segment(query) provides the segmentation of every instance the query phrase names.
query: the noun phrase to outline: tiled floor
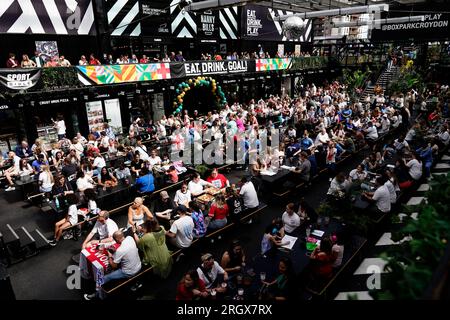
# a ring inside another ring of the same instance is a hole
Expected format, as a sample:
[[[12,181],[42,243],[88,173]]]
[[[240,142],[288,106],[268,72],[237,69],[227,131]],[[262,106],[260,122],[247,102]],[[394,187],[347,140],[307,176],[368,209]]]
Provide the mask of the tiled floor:
[[[384,268],[387,263],[386,261],[380,258],[365,258],[361,264],[354,273],[354,275],[359,275],[370,274],[374,273],[374,270],[380,270],[377,272],[384,273],[385,273]]]
[[[349,297],[349,295],[351,299],[355,298],[358,300],[373,300],[368,291],[355,291],[351,292],[341,292],[336,296],[334,300],[350,300]]]

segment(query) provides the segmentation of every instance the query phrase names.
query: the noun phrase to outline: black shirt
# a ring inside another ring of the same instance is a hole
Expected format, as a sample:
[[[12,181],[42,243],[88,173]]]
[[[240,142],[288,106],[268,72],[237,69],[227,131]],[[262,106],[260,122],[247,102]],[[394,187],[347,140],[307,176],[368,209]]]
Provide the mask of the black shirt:
[[[65,165],[62,169],[62,174],[66,177],[69,182],[74,180],[76,177],[77,169],[77,165],[73,164],[68,164],[70,165]]]
[[[144,161],[141,159],[137,162],[133,160],[131,163],[131,168],[135,170],[140,170],[143,166]]]

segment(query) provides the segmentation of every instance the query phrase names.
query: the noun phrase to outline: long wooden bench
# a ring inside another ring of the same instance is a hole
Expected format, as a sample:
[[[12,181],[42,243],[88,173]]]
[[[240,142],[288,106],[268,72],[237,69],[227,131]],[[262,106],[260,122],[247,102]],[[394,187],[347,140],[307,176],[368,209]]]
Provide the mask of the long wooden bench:
[[[234,226],[237,223],[231,222],[219,229],[212,231],[211,232],[206,234],[204,238],[211,239],[219,235],[228,229]],[[240,218],[240,222],[243,223],[249,220],[251,217],[260,212],[264,209],[267,208],[267,204],[260,202],[259,206],[253,211],[249,213],[243,217]]]
[[[364,240],[364,241],[360,246],[346,262],[340,267],[338,271],[334,273],[333,277],[326,282],[321,286],[317,288],[312,288],[309,286],[306,287],[306,290],[312,294],[316,296],[322,296],[336,280],[349,265],[354,259],[366,244],[368,240]]]
[[[119,280],[108,283],[102,287],[103,291],[107,294],[110,294],[128,285],[133,283],[139,279],[153,270],[152,266],[144,268],[138,273],[132,277],[126,279],[122,281]],[[260,205],[253,211],[249,213],[240,219],[241,222],[245,222],[256,214],[260,212],[268,206],[264,203],[260,203]],[[236,224],[233,222],[228,224],[222,228],[207,234],[204,238],[212,238],[223,232]],[[175,258],[184,251],[193,248],[196,244],[200,242],[201,238],[198,238],[193,240],[190,247],[185,249],[179,249],[171,253],[171,257]]]

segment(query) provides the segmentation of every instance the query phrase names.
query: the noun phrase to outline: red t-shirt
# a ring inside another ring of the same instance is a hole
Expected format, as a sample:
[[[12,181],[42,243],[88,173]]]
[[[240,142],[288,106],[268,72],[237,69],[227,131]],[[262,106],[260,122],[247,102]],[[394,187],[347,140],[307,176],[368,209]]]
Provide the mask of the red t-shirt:
[[[194,296],[192,289],[189,288],[189,289],[185,287],[184,283],[180,283],[177,288],[176,299],[177,300],[193,300]],[[198,285],[197,289],[202,292],[205,292],[206,290],[203,280],[199,279],[198,281]]]
[[[221,189],[225,187],[226,185],[227,180],[224,175],[223,175],[219,173],[216,178],[214,178],[211,176],[210,175],[207,179],[207,183],[208,182],[212,184],[217,188]]]
[[[221,220],[227,217],[229,210],[228,205],[226,204],[221,208],[219,208],[214,204],[210,207],[209,216],[216,220]]]
[[[178,175],[176,170],[172,170],[174,171],[170,171],[167,173],[171,181],[171,182],[176,183],[178,182]]]

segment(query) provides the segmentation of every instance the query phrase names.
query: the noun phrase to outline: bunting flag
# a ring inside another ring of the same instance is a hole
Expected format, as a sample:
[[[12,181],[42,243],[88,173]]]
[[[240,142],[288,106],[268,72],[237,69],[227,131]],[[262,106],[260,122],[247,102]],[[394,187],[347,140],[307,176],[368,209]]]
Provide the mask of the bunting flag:
[[[285,70],[290,68],[292,60],[291,58],[273,58],[271,59],[256,59],[256,72],[263,71]]]
[[[119,65],[86,66],[76,66],[79,72],[78,77],[81,83],[85,85],[97,85],[116,84],[130,82],[146,81],[171,79],[170,68],[170,63],[154,63],[152,64],[141,64]]]

